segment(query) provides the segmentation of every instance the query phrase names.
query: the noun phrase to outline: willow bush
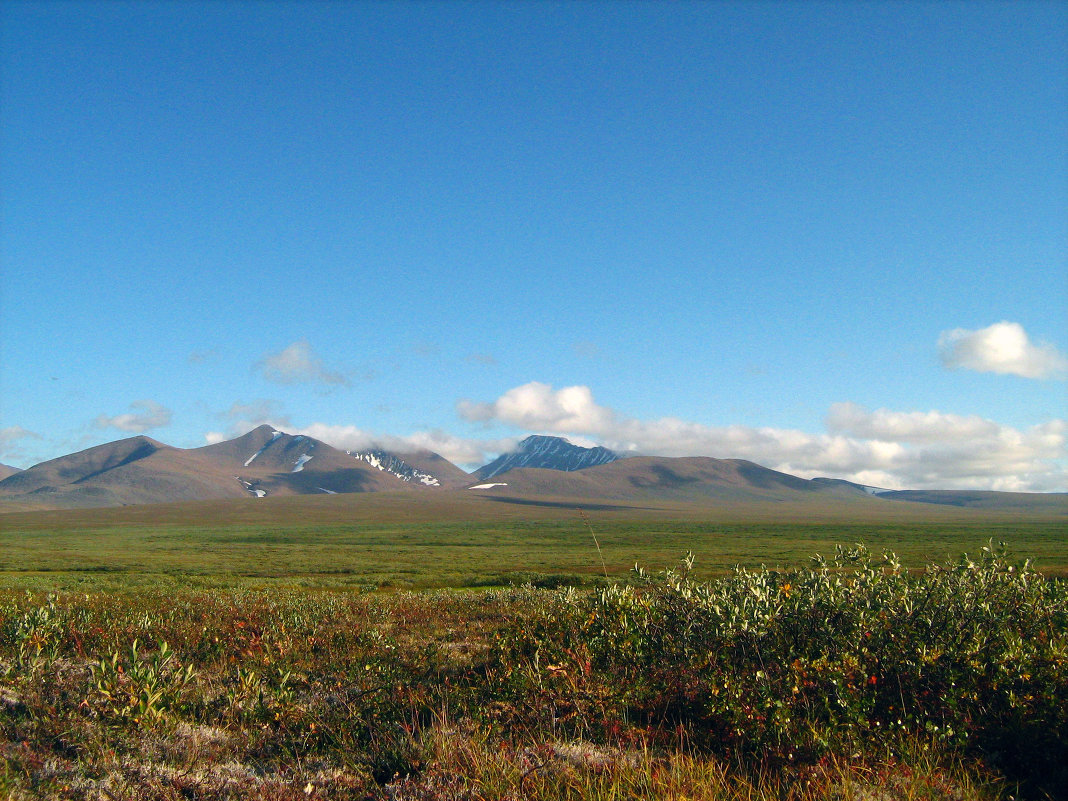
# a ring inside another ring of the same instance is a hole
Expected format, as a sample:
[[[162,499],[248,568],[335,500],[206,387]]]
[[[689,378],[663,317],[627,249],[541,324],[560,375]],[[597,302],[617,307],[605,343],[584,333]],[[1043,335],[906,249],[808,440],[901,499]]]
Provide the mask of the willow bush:
[[[541,724],[563,727],[582,737],[608,737],[636,726],[660,731],[665,738],[685,737],[692,747],[767,766],[813,762],[828,754],[871,753],[919,738],[946,750],[975,756],[1015,780],[1043,789],[1068,786],[1068,587],[1008,558],[1003,545],[989,546],[978,556],[909,573],[890,552],[876,558],[863,547],[838,548],[832,559],[816,557],[811,568],[790,571],[740,570],[718,581],[691,580],[692,555],[679,568],[653,577],[636,567],[636,582],[585,595],[565,590],[497,638],[495,666],[517,709],[537,710]]]

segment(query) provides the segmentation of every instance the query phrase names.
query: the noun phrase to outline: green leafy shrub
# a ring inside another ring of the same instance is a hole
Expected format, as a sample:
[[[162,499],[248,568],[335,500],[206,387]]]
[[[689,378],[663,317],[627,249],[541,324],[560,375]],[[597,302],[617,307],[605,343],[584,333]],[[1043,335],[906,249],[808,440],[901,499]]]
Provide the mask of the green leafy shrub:
[[[811,569],[789,571],[741,570],[724,579],[700,583],[689,578],[692,559],[655,579],[637,568],[637,585],[609,587],[596,594],[558,593],[529,618],[499,637],[495,664],[518,709],[538,709],[539,725],[562,726],[581,736],[606,736],[632,725],[652,726],[667,734],[681,730],[695,747],[766,764],[814,761],[827,754],[892,747],[906,737],[922,737],[963,752],[975,753],[1016,779],[1055,788],[1068,785],[1068,587],[1008,559],[1002,547],[985,547],[979,556],[909,574],[889,552],[876,559],[861,546],[838,549],[832,559],[817,558]]]
[[[161,720],[165,713],[178,705],[183,692],[196,675],[192,664],[180,665],[175,658],[175,654],[166,641],[161,641],[153,653],[142,653],[135,638],[125,658],[116,650],[107,657],[101,657],[91,668],[96,692],[105,716],[116,720],[147,724]]]

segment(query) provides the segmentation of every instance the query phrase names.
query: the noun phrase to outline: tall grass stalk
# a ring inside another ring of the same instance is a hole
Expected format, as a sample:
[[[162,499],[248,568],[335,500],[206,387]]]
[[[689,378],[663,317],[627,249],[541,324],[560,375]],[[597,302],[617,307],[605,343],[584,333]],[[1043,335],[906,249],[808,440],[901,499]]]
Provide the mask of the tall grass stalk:
[[[580,515],[586,526],[593,540],[601,563],[603,572],[606,580],[610,580],[600,545],[591,523],[585,511],[580,509]]]

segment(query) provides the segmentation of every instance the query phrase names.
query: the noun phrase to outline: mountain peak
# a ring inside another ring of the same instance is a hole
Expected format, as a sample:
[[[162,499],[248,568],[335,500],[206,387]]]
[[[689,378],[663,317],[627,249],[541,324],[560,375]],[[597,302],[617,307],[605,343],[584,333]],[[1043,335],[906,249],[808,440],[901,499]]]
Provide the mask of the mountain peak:
[[[478,470],[475,475],[478,480],[483,481],[513,469],[524,467],[531,467],[564,471],[569,472],[608,463],[621,458],[619,454],[600,446],[589,448],[575,445],[563,437],[547,435],[532,435],[523,439],[514,451],[501,455],[496,459]]]
[[[582,447],[576,446],[564,437],[552,435],[534,434],[526,437],[520,441],[517,447],[521,450],[526,450],[535,447],[557,443],[561,443],[575,447]]]

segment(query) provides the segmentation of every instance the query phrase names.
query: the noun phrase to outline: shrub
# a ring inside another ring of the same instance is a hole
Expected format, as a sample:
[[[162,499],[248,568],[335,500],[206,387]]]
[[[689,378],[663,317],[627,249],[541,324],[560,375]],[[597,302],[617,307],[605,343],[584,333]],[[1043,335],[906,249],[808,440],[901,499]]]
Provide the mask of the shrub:
[[[989,546],[978,556],[910,574],[890,552],[877,559],[862,547],[839,548],[830,560],[817,557],[810,570],[738,570],[725,579],[700,583],[689,578],[692,556],[675,569],[653,578],[637,568],[637,585],[609,587],[596,594],[558,593],[500,639],[494,665],[513,694],[514,708],[539,710],[540,724],[567,728],[577,736],[607,736],[636,724],[684,735],[694,747],[761,765],[814,761],[827,754],[892,749],[904,739],[922,737],[953,750],[977,755],[1017,780],[1052,788],[1068,786],[1068,594],[1064,582],[1045,579],[1026,563],[1012,563],[1001,546]]]

